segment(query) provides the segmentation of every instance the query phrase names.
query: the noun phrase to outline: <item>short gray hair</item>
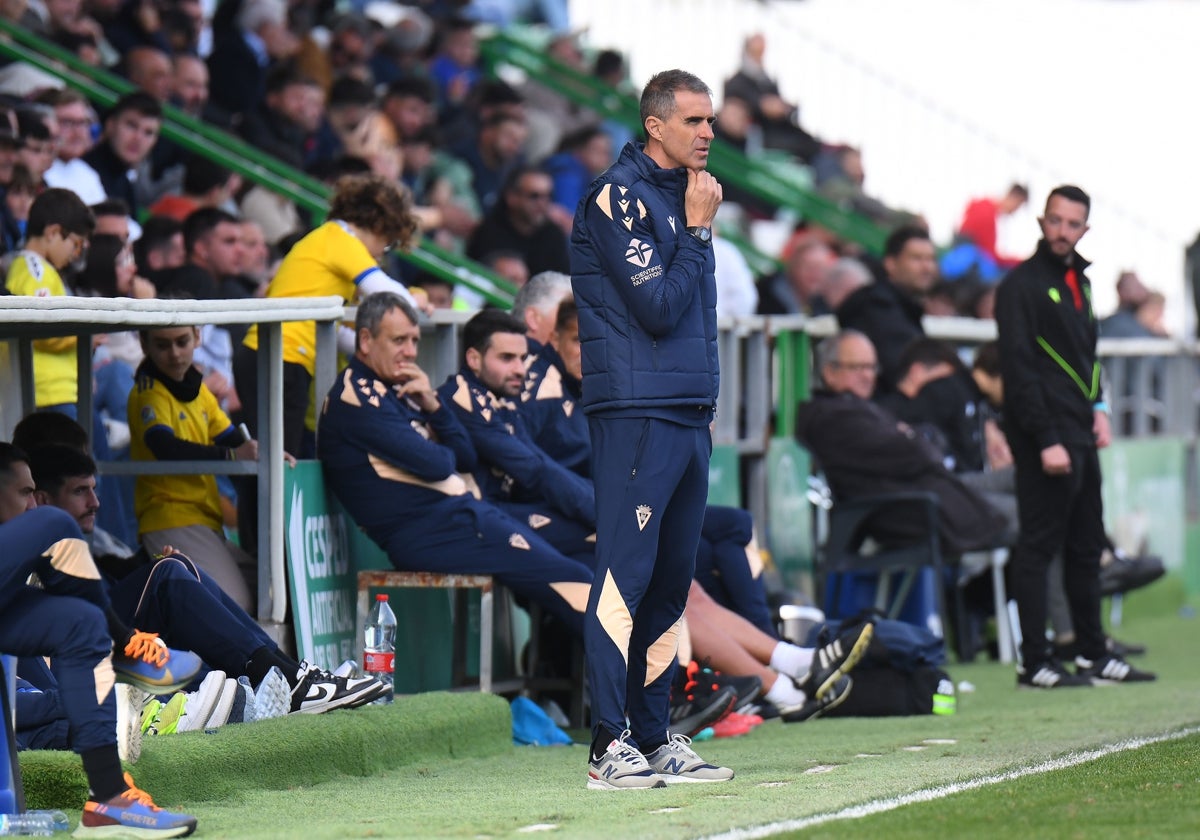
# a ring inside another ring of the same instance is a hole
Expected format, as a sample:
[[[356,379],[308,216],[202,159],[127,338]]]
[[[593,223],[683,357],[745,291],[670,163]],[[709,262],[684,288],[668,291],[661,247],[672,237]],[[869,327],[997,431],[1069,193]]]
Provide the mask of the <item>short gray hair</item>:
[[[369,295],[358,303],[355,320],[355,350],[359,349],[361,332],[365,329],[373,336],[377,335],[382,321],[388,312],[399,308],[414,326],[420,322],[417,313],[410,303],[394,292],[384,291]]]
[[[272,23],[283,25],[287,20],[287,5],[286,0],[246,0],[237,16],[237,25],[240,30],[248,32],[256,32],[263,24]]]
[[[842,346],[847,339],[853,337],[860,337],[868,341],[868,337],[861,331],[852,329],[846,329],[826,338],[817,345],[815,352],[815,366],[818,377],[824,384],[824,370],[828,367],[836,365],[840,360],[840,351]]]
[[[643,90],[640,101],[640,121],[643,128],[648,117],[653,116],[665,121],[676,111],[676,91],[681,90],[693,93],[712,95],[711,89],[698,77],[684,70],[672,69],[655,74],[648,82]]]
[[[561,272],[553,271],[543,271],[531,277],[515,296],[511,310],[511,314],[524,322],[525,312],[529,308],[546,312],[557,309],[562,300],[572,292],[571,277]]]

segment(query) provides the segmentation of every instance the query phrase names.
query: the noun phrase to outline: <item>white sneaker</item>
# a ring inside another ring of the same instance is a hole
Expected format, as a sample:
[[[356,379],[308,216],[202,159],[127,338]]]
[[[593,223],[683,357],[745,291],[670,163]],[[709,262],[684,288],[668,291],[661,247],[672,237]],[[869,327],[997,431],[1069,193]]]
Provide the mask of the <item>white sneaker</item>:
[[[728,768],[716,766],[706,762],[690,748],[691,739],[684,735],[673,734],[665,744],[646,757],[647,764],[669,784],[678,783],[698,783],[728,781],[734,777],[734,772]]]
[[[289,713],[291,705],[291,688],[281,670],[277,666],[272,666],[260,684],[255,695],[255,720],[262,720],[284,716]]]
[[[200,731],[205,728],[224,691],[226,680],[225,672],[213,669],[206,676],[196,691],[187,693],[183,713],[176,727],[176,732]]]
[[[121,760],[133,764],[139,759],[142,746],[142,731],[141,722],[143,705],[150,695],[140,689],[124,683],[115,684],[116,699],[116,723],[118,752]]]
[[[649,764],[645,756],[626,741],[631,734],[630,730],[626,730],[609,744],[604,755],[598,759],[592,758],[589,763],[587,788],[595,790],[619,790],[661,788],[666,786],[666,782]]]

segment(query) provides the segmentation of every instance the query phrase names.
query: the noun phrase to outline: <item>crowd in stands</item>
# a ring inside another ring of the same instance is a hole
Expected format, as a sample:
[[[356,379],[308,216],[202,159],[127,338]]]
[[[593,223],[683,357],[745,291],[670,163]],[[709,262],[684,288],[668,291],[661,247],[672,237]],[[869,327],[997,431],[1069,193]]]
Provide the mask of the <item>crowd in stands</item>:
[[[533,79],[515,86],[487,75],[480,59],[479,24],[537,20],[551,30],[547,54],[618,89],[628,86],[622,56],[609,49],[589,55],[568,27],[563,0],[394,3],[383,19],[301,0],[223,0],[210,20],[197,0],[7,3],[0,13],[92,64],[117,71],[137,88],[103,111],[48,76],[0,72],[0,239],[7,294],[214,299],[332,295],[365,302],[338,345],[350,358],[324,404],[311,401],[316,338],[311,324],[285,328],[285,448],[292,456],[321,458],[331,490],[398,568],[494,574],[522,599],[577,634],[590,588],[595,503],[579,395],[578,330],[568,279],[571,220],[581,196],[631,137],[631,132]],[[996,285],[1014,258],[996,252],[996,223],[1030,198],[1022,186],[967,205],[955,248],[941,257],[920,214],[890,207],[865,192],[861,151],[814,137],[764,67],[766,38],[747,37],[740,67],[724,84],[717,137],[749,155],[773,152],[809,172],[817,193],[888,228],[879,258],[813,223],[790,232],[776,275],[755,277],[736,248],[718,238],[718,306],[723,313],[833,315],[843,331],[817,356],[823,387],[796,431],[824,465],[840,496],[859,492],[838,474],[840,454],[887,471],[869,482],[926,480],[946,499],[943,538],[957,552],[1013,541],[1013,487],[993,483],[1010,462],[999,426],[998,364],[982,349],[971,372],[952,349],[924,338],[924,314],[991,318]],[[71,539],[88,539],[111,591],[92,602],[196,652],[248,704],[277,669],[292,713],[368,703],[381,686],[295,662],[259,633],[249,615],[254,590],[254,493],[214,476],[140,476],[134,484],[96,475],[96,460],[255,460],[257,331],[209,325],[94,336],[95,413],[74,436],[0,451],[1,490],[23,480],[42,507],[68,507]],[[687,736],[722,718],[741,731],[755,724],[727,713],[755,708],[796,721],[817,717],[851,691],[847,660],[864,639],[839,639],[837,655],[782,640],[767,606],[753,523],[744,511],[710,508],[688,612],[691,652],[682,654],[671,725]],[[419,235],[482,263],[521,289],[511,315],[484,308],[464,329],[461,369],[445,383],[432,383],[415,363],[420,313],[436,307],[479,308],[483,298],[397,258]],[[311,212],[160,135],[167,105],[224,130],[332,187],[330,219],[315,227]],[[76,415],[76,345],[72,338],[35,341],[36,409]],[[1121,308],[1101,325],[1102,336],[1162,335],[1163,299],[1128,271],[1118,280]],[[177,625],[205,603],[234,637],[216,645]],[[751,221],[774,213],[758,196],[730,184],[725,199]],[[91,778],[106,774],[88,754],[108,742],[66,743],[60,722],[35,737],[82,751]],[[890,447],[891,461],[820,436],[821,429]],[[123,592],[147,584],[168,607],[151,609]],[[1115,551],[1108,564],[1114,592],[1133,576]],[[133,633],[111,621],[92,635],[119,645]],[[154,727],[179,716],[168,695],[149,716]],[[1063,646],[1070,643],[1069,612],[1050,610]],[[124,787],[108,778],[95,792],[120,799]],[[743,681],[720,680],[692,660],[705,661]],[[84,506],[71,512],[64,487],[76,488]],[[113,703],[89,718],[110,727]]]

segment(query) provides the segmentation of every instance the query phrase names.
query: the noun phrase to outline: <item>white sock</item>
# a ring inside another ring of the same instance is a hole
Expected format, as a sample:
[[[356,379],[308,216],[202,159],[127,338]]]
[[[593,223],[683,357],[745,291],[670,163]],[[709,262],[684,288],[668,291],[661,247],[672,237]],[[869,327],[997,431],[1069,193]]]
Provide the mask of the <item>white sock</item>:
[[[772,652],[769,664],[772,669],[797,679],[803,678],[810,670],[813,659],[813,648],[803,648],[787,642],[779,642]]]
[[[785,709],[802,705],[807,699],[805,693],[799,689],[789,676],[781,673],[769,690],[765,693],[764,698],[782,709]]]

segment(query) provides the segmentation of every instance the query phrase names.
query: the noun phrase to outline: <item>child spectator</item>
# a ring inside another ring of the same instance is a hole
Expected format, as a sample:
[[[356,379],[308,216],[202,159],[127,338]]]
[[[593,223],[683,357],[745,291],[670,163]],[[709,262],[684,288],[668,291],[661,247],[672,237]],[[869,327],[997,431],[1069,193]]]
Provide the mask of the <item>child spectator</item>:
[[[65,296],[67,291],[59,272],[80,257],[94,227],[94,219],[88,207],[71,191],[51,188],[35,199],[29,211],[26,244],[8,270],[6,284],[11,294],[42,297]],[[76,417],[77,384],[76,379],[76,336],[35,339],[33,356],[36,407],[55,408],[72,417]]]
[[[259,445],[234,427],[192,362],[200,332],[195,326],[148,329],[142,332],[142,344],[146,357],[138,369],[135,387],[129,396],[128,411],[131,433],[132,460],[256,460]],[[169,544],[195,560],[240,607],[249,610],[252,604],[251,587],[255,573],[254,560],[225,539],[218,489],[214,475],[145,475],[138,475],[134,497],[140,540],[153,555]]]

